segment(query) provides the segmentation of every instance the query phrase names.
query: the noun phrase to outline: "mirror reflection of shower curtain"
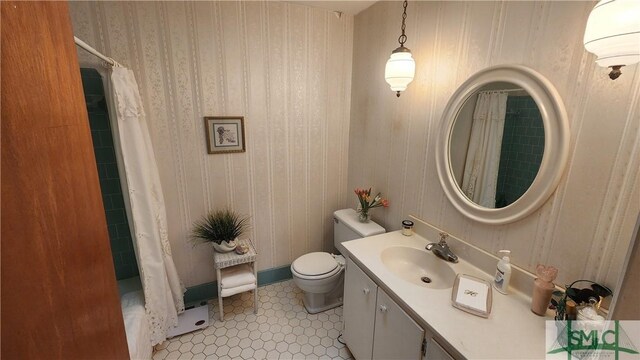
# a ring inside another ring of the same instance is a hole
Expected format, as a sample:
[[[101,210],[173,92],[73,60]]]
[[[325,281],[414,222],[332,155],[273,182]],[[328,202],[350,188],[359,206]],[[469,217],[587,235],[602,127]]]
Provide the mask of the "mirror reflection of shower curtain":
[[[114,136],[114,144],[121,156],[124,169],[126,187],[130,208],[127,212],[132,227],[133,239],[145,300],[145,307],[150,329],[152,345],[156,345],[166,340],[168,331],[172,327],[177,326],[177,315],[184,311],[184,300],[183,295],[186,290],[180,280],[172,258],[171,248],[168,239],[166,210],[156,162],[145,118],[142,102],[135,77],[132,71],[123,67],[113,67],[108,85],[108,91],[116,121],[112,121]]]
[[[495,208],[497,181],[506,111],[507,93],[496,91],[488,91],[479,93],[473,117],[473,122],[463,176],[462,190],[467,197],[478,205],[489,208]]]

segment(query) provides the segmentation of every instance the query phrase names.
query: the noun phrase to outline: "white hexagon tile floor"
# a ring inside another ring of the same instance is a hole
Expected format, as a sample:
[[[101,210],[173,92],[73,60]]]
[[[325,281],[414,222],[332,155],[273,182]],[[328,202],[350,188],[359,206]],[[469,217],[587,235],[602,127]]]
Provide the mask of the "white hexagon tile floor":
[[[224,298],[225,322],[218,321],[217,299],[209,302],[210,327],[170,339],[157,346],[152,360],[174,359],[352,359],[350,352],[338,339],[342,329],[342,306],[316,314],[308,314],[303,307],[302,299],[303,294],[291,280],[258,288],[259,302],[257,315],[253,313],[253,293],[247,292]]]

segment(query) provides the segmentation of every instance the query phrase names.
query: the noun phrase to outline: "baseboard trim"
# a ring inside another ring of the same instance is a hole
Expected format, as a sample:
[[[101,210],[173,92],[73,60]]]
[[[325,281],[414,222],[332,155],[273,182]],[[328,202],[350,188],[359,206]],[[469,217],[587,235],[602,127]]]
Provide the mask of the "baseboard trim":
[[[291,269],[290,265],[264,270],[258,272],[258,286],[262,286],[271,284],[292,279]]]
[[[187,306],[197,303],[205,302],[209,300],[217,298],[217,282],[216,281],[188,287],[184,295],[184,301]],[[263,270],[258,272],[258,286],[263,286],[287,280],[292,278],[290,267],[290,265],[286,265],[280,267]]]

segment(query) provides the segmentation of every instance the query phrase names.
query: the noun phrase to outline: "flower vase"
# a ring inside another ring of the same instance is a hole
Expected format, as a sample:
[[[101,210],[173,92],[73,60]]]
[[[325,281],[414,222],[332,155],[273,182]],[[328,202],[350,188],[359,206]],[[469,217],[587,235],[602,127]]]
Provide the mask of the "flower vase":
[[[368,223],[370,220],[370,216],[368,210],[360,210],[358,213],[358,220],[363,223]]]
[[[213,247],[216,252],[222,253],[226,253],[232,251],[236,248],[236,243],[237,237],[236,239],[229,241],[224,241],[224,240],[219,244],[212,242]]]

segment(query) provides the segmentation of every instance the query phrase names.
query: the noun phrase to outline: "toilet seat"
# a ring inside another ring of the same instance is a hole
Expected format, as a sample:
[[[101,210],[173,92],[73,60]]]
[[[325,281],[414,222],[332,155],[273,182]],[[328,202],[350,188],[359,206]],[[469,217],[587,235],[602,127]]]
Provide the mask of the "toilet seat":
[[[308,313],[313,314],[331,309],[343,304],[344,283],[346,264],[345,258],[341,255],[334,255],[328,252],[314,252],[297,257],[289,267],[294,283],[304,293],[303,304]],[[344,242],[352,240],[380,234],[385,232],[384,228],[374,222],[364,223],[359,222],[357,212],[352,209],[344,209],[333,212],[333,244],[340,254],[348,254],[343,245]]]
[[[333,276],[341,271],[344,263],[338,260],[331,254],[324,252],[314,252],[301,256],[292,263],[291,268],[292,272],[299,278],[308,280],[323,279]]]

